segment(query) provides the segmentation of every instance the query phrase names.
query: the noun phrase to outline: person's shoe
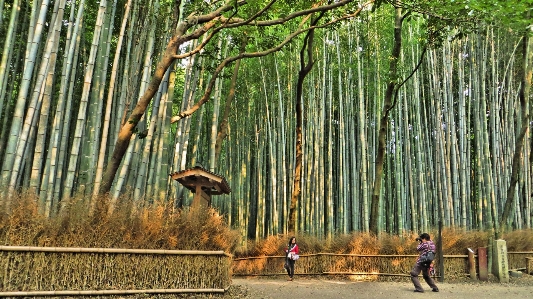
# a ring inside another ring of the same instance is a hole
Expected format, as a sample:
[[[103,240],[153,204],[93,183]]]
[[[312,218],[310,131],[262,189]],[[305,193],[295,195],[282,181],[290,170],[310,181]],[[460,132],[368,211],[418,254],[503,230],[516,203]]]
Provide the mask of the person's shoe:
[[[422,290],[415,289],[414,292],[423,293],[425,292]]]
[[[433,287],[432,292],[439,292],[439,289],[438,288],[434,288]]]
[[[293,281],[293,278],[289,278],[286,280],[290,281]]]

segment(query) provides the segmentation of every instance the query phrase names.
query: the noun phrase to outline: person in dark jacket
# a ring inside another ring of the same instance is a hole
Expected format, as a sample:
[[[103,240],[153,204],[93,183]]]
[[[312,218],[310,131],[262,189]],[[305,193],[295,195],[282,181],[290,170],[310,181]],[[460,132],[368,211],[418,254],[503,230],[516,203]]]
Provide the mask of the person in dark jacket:
[[[431,287],[433,292],[439,292],[439,290],[432,278],[430,277],[429,272],[431,264],[421,262],[422,255],[429,251],[436,252],[436,246],[430,238],[430,235],[426,233],[422,233],[416,240],[419,241],[419,245],[417,246],[417,250],[419,253],[417,260],[411,272],[410,271],[411,279],[415,288],[414,292],[418,292],[423,293],[424,291],[418,278],[418,276],[422,271],[423,277],[427,284]]]
[[[299,254],[299,249],[295,237],[291,237],[288,244],[287,249],[285,249],[286,256],[285,267],[289,276],[288,281],[293,281],[295,260],[293,256]]]

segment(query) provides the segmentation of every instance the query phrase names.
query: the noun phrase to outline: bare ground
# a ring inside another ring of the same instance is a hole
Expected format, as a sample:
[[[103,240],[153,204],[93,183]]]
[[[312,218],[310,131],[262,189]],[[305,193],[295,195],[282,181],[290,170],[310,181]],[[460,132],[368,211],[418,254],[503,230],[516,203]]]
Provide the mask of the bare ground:
[[[400,299],[405,298],[454,298],[461,299],[484,298],[509,298],[518,299],[533,298],[533,275],[525,275],[521,278],[511,278],[510,283],[501,283],[493,281],[485,282],[467,279],[440,283],[436,282],[440,289],[440,293],[435,293],[421,280],[422,284],[426,289],[425,294],[413,293],[414,288],[408,276],[404,282],[356,282],[348,280],[335,280],[315,278],[310,279],[304,278],[297,278],[293,281],[287,281],[286,277],[273,279],[257,278],[235,278],[229,291],[223,298],[255,298],[259,299],[282,298],[298,299],[355,298],[361,299],[370,298],[384,298],[391,299],[396,298]]]
[[[121,296],[101,296],[49,297],[45,299],[58,298],[62,299],[69,298],[74,298],[78,299],[87,298],[93,299],[97,298],[114,299],[174,299],[178,298],[197,299],[276,299],[280,298],[293,299],[338,299],[349,298],[366,299],[375,298],[398,299],[414,299],[418,298],[425,299],[437,298],[458,299],[498,299],[502,298],[520,299],[533,298],[533,275],[525,275],[520,278],[511,277],[510,283],[499,283],[493,278],[486,282],[468,279],[450,280],[440,283],[436,281],[440,291],[434,294],[421,278],[422,285],[425,287],[426,293],[413,293],[414,288],[408,276],[400,282],[387,282],[353,281],[341,278],[335,279],[330,277],[310,278],[296,276],[294,281],[287,281],[285,276],[278,276],[274,278],[234,278],[228,291],[223,294],[214,293],[208,294],[152,294]]]

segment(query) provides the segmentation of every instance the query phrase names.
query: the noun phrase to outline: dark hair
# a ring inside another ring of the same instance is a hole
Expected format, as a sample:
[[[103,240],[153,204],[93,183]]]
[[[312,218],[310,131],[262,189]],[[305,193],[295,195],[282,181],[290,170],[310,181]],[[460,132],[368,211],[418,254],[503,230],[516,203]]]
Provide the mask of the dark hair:
[[[292,240],[295,239],[295,236],[291,236],[293,237],[290,237],[288,244],[289,248],[292,244]]]
[[[420,239],[431,240],[430,235],[427,233],[421,233],[419,237]]]

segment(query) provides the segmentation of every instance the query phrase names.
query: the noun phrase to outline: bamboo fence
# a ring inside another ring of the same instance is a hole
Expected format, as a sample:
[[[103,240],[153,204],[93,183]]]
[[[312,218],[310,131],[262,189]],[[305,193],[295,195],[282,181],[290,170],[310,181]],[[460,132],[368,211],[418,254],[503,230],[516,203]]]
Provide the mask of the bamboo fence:
[[[97,295],[159,293],[222,293],[231,285],[231,260],[232,256],[222,251],[157,250],[141,249],[84,248],[0,246],[0,263],[5,266],[0,272],[0,296],[45,296],[68,295]]]
[[[527,261],[526,263],[526,258],[533,258],[533,252],[508,252],[508,261],[509,269],[519,269],[521,270],[526,269]]]
[[[388,281],[402,279],[408,276],[418,255],[371,255],[319,253],[315,254],[300,255],[300,259],[296,262],[295,275],[349,275],[361,280],[383,280]],[[233,262],[233,276],[264,276],[287,275],[283,267],[285,256],[261,256],[257,257],[235,258]],[[451,278],[463,277],[469,274],[468,255],[443,255],[444,273],[446,277]],[[520,269],[526,265],[526,256],[533,256],[533,252],[508,252],[510,269]],[[435,273],[439,276],[440,270],[435,265]],[[438,258],[434,264],[439,265]]]

